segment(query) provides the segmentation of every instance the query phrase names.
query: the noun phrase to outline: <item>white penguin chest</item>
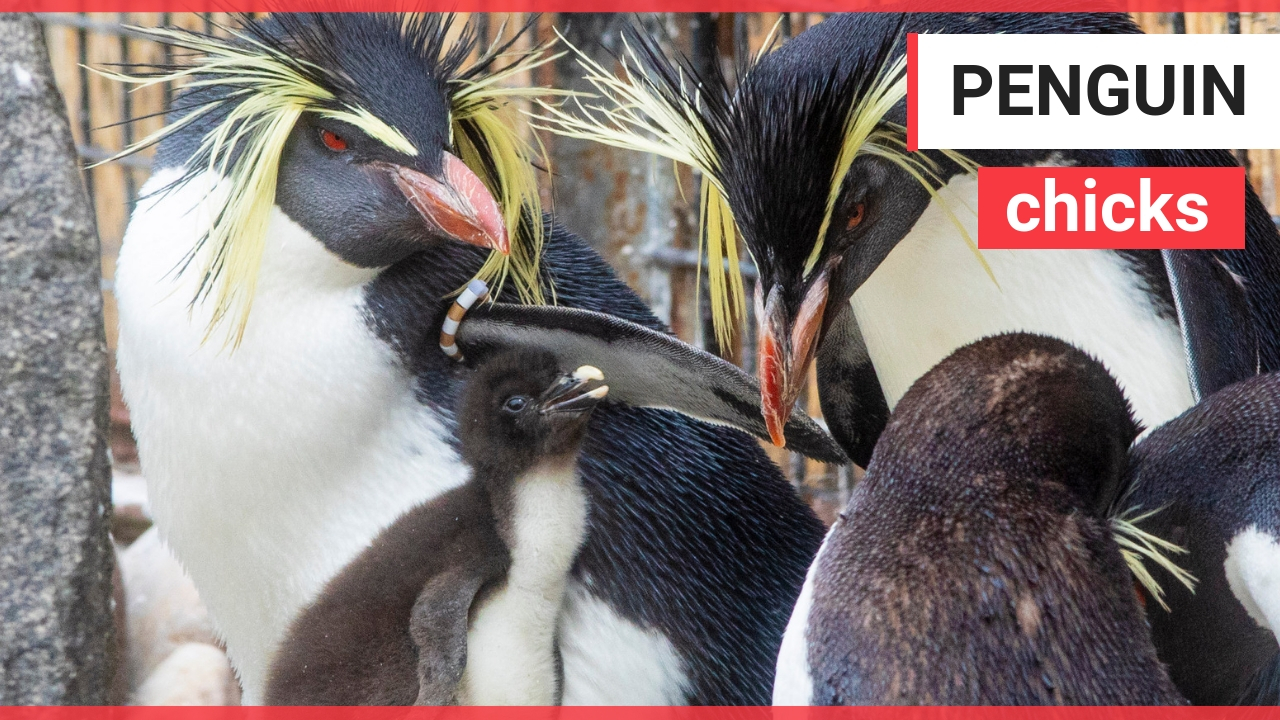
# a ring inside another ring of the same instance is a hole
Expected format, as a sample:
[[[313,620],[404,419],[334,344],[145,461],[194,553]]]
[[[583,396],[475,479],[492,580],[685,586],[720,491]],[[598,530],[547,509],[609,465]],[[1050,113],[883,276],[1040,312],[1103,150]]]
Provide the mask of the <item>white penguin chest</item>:
[[[232,352],[216,334],[204,343],[207,315],[201,306],[190,308],[197,271],[173,276],[202,226],[188,215],[199,210],[204,191],[191,186],[139,204],[125,238],[117,272],[120,331],[118,364],[158,528],[198,587],[241,678],[247,703],[260,702],[271,658],[290,621],[334,574],[405,510],[466,481],[468,471],[449,444],[445,420],[415,401],[412,379],[367,324],[362,289],[375,272],[345,265],[277,209],[271,217],[252,313],[241,345]],[[172,180],[164,171],[149,181],[144,193]]]
[[[959,347],[993,334],[1016,331],[1046,334],[1071,343],[1101,360],[1121,383],[1139,420],[1150,429],[1172,418],[1193,404],[1181,335],[1176,321],[1160,317],[1136,274],[1114,252],[1090,250],[998,250],[982,252],[996,280],[992,281],[943,208],[934,200],[912,229],[850,299],[871,359],[891,408],[916,379]],[[955,178],[940,192],[976,242],[977,180],[969,174]]]
[[[569,573],[584,538],[587,513],[585,496],[573,465],[539,467],[516,481],[511,512],[511,566],[504,586],[489,596],[475,613],[468,634],[468,656],[459,694],[463,705],[551,705],[560,701],[556,651],[557,633],[565,607]]]

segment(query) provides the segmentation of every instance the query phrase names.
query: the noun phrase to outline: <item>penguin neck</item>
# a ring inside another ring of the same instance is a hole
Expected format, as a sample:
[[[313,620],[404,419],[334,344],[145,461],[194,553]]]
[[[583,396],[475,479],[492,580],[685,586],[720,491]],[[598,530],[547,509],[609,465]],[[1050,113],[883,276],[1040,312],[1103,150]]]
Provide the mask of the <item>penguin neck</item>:
[[[488,492],[494,506],[499,535],[511,553],[512,564],[508,585],[561,591],[585,533],[586,499],[577,470],[576,455],[542,459],[509,482],[491,483]]]
[[[505,584],[483,601],[468,631],[468,657],[459,695],[468,705],[551,705],[561,701],[556,654],[556,635],[565,602],[569,576],[586,531],[587,505],[574,457],[546,458],[513,478],[485,479],[500,536],[509,549],[511,560]]]
[[[992,334],[1016,331],[1040,333],[1068,341],[1104,362],[1127,392],[1139,421],[1150,428],[1176,416],[1193,404],[1181,334],[1175,318],[1162,309],[1138,271],[1118,252],[1102,250],[1002,250],[980,251],[992,271],[993,280],[939,201],[934,199],[908,233],[849,300],[890,409],[913,382],[957,348]],[[973,239],[977,240],[977,179],[971,174],[953,177],[939,194]]]
[[[335,574],[406,510],[466,481],[469,473],[454,451],[449,414],[418,402],[414,376],[370,324],[366,291],[379,271],[347,266],[277,208],[271,212],[252,312],[241,345],[232,351],[215,338],[205,343],[206,310],[191,307],[200,267],[174,276],[174,270],[199,239],[207,220],[208,181],[200,178],[140,202],[126,234],[117,270],[116,294],[121,320],[117,359],[158,530],[191,575],[244,685],[246,705],[261,701],[270,660],[290,621]],[[153,175],[143,193],[161,189],[180,172],[166,169]]]

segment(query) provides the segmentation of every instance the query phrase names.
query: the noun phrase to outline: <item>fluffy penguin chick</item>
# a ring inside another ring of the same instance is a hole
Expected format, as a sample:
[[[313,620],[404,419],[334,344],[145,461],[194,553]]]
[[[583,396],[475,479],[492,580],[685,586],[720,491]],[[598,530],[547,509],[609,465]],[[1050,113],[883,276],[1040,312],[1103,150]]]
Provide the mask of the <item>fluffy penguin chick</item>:
[[[609,391],[598,368],[583,365],[571,374],[561,373],[553,356],[536,350],[497,355],[483,364],[466,383],[458,421],[462,456],[473,470],[472,481],[408,512],[379,536],[366,551],[328,584],[320,596],[294,623],[272,667],[266,696],[269,704],[554,704],[560,699],[560,673],[555,638],[569,573],[585,534],[586,502],[577,473],[577,457],[593,408]]]
[[[876,447],[867,472],[816,559],[783,644],[775,703],[1005,705],[1040,704],[1181,704],[1181,700],[1156,656],[1128,572],[1104,516],[1123,473],[1126,450],[1138,432],[1124,396],[1102,365],[1060,340],[1023,333],[990,337],[959,349],[913,384],[898,405]]]
[[[1143,529],[1189,550],[1176,561],[1200,581],[1193,593],[1175,582],[1166,582],[1168,611],[1147,601],[1153,641],[1178,688],[1195,704],[1280,704],[1280,487],[1280,372],[1255,377],[1221,389],[1179,417],[1154,430],[1133,449],[1130,463],[1131,489],[1121,506],[1140,512],[1160,510],[1142,522]]]

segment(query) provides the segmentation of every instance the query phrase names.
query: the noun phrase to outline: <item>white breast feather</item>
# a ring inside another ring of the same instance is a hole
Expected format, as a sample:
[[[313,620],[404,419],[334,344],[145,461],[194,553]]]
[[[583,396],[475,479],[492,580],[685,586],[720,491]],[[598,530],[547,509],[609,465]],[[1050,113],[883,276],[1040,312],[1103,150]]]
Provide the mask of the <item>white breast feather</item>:
[[[488,598],[475,615],[469,630],[467,662],[459,695],[465,705],[552,705],[559,700],[555,648],[558,621],[564,609],[569,572],[585,535],[586,501],[573,464],[563,464],[538,468],[515,480],[512,529],[511,565],[505,585]]]
[[[118,364],[158,528],[196,583],[242,680],[247,704],[261,702],[269,661],[290,620],[335,573],[406,509],[465,481],[468,471],[445,440],[450,436],[440,419],[414,400],[411,378],[365,322],[363,292],[374,271],[347,266],[277,209],[272,213],[253,311],[241,346],[233,352],[223,347],[220,335],[202,345],[208,309],[188,310],[201,264],[177,278],[172,275],[209,219],[202,205],[206,184],[198,180],[170,194],[140,201],[124,240],[115,278],[120,321]],[[171,170],[158,173],[143,187],[145,195],[178,176]]]
[[[659,631],[642,627],[618,614],[606,603],[594,595],[582,583],[572,583],[568,591],[569,602],[561,624],[559,640],[565,675],[562,703],[566,705],[605,706],[665,706],[686,704],[690,686],[681,658],[668,638]]]
[[[1224,569],[1231,591],[1259,626],[1268,629],[1280,639],[1280,539],[1259,529],[1256,524],[1237,534],[1228,544]]]
[[[813,692],[813,675],[808,658],[808,643],[807,634],[813,601],[814,587],[819,566],[828,541],[842,521],[838,518],[828,531],[823,543],[808,570],[805,580],[785,631],[777,660],[772,702],[776,706],[806,706],[811,704]]]
[[[957,348],[992,334],[1014,331],[1038,332],[1068,341],[1102,361],[1124,389],[1139,420],[1150,429],[1180,414],[1193,403],[1182,340],[1176,321],[1159,318],[1137,277],[1114,252],[1087,250],[995,250],[983,252],[999,286],[990,279],[946,212],[934,201],[911,230],[850,300],[878,376],[891,408],[913,382]],[[977,180],[970,174],[954,178],[941,193],[976,240]]]

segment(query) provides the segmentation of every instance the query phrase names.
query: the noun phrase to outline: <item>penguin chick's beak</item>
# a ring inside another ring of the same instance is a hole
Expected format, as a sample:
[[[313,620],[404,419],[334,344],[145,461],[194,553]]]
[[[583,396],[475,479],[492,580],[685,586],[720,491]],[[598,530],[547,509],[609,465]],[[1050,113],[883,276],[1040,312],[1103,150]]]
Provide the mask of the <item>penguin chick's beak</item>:
[[[399,189],[430,227],[446,236],[484,248],[497,250],[504,255],[509,254],[509,238],[501,210],[492,195],[478,176],[453,154],[444,151],[441,178],[437,179],[415,170],[399,165],[383,165]]]
[[[604,380],[603,373],[597,368],[587,365],[580,367],[571,374],[562,376],[545,392],[540,400],[542,415],[565,413],[583,414],[592,410],[607,394],[609,390],[608,385],[599,385],[589,390],[587,386]]]
[[[813,278],[793,322],[789,321],[778,284],[773,286],[762,308],[758,308],[759,326],[758,358],[763,414],[770,437],[775,446],[785,447],[784,429],[790,417],[794,403],[805,385],[806,371],[817,349],[828,293],[829,270],[825,267]]]

